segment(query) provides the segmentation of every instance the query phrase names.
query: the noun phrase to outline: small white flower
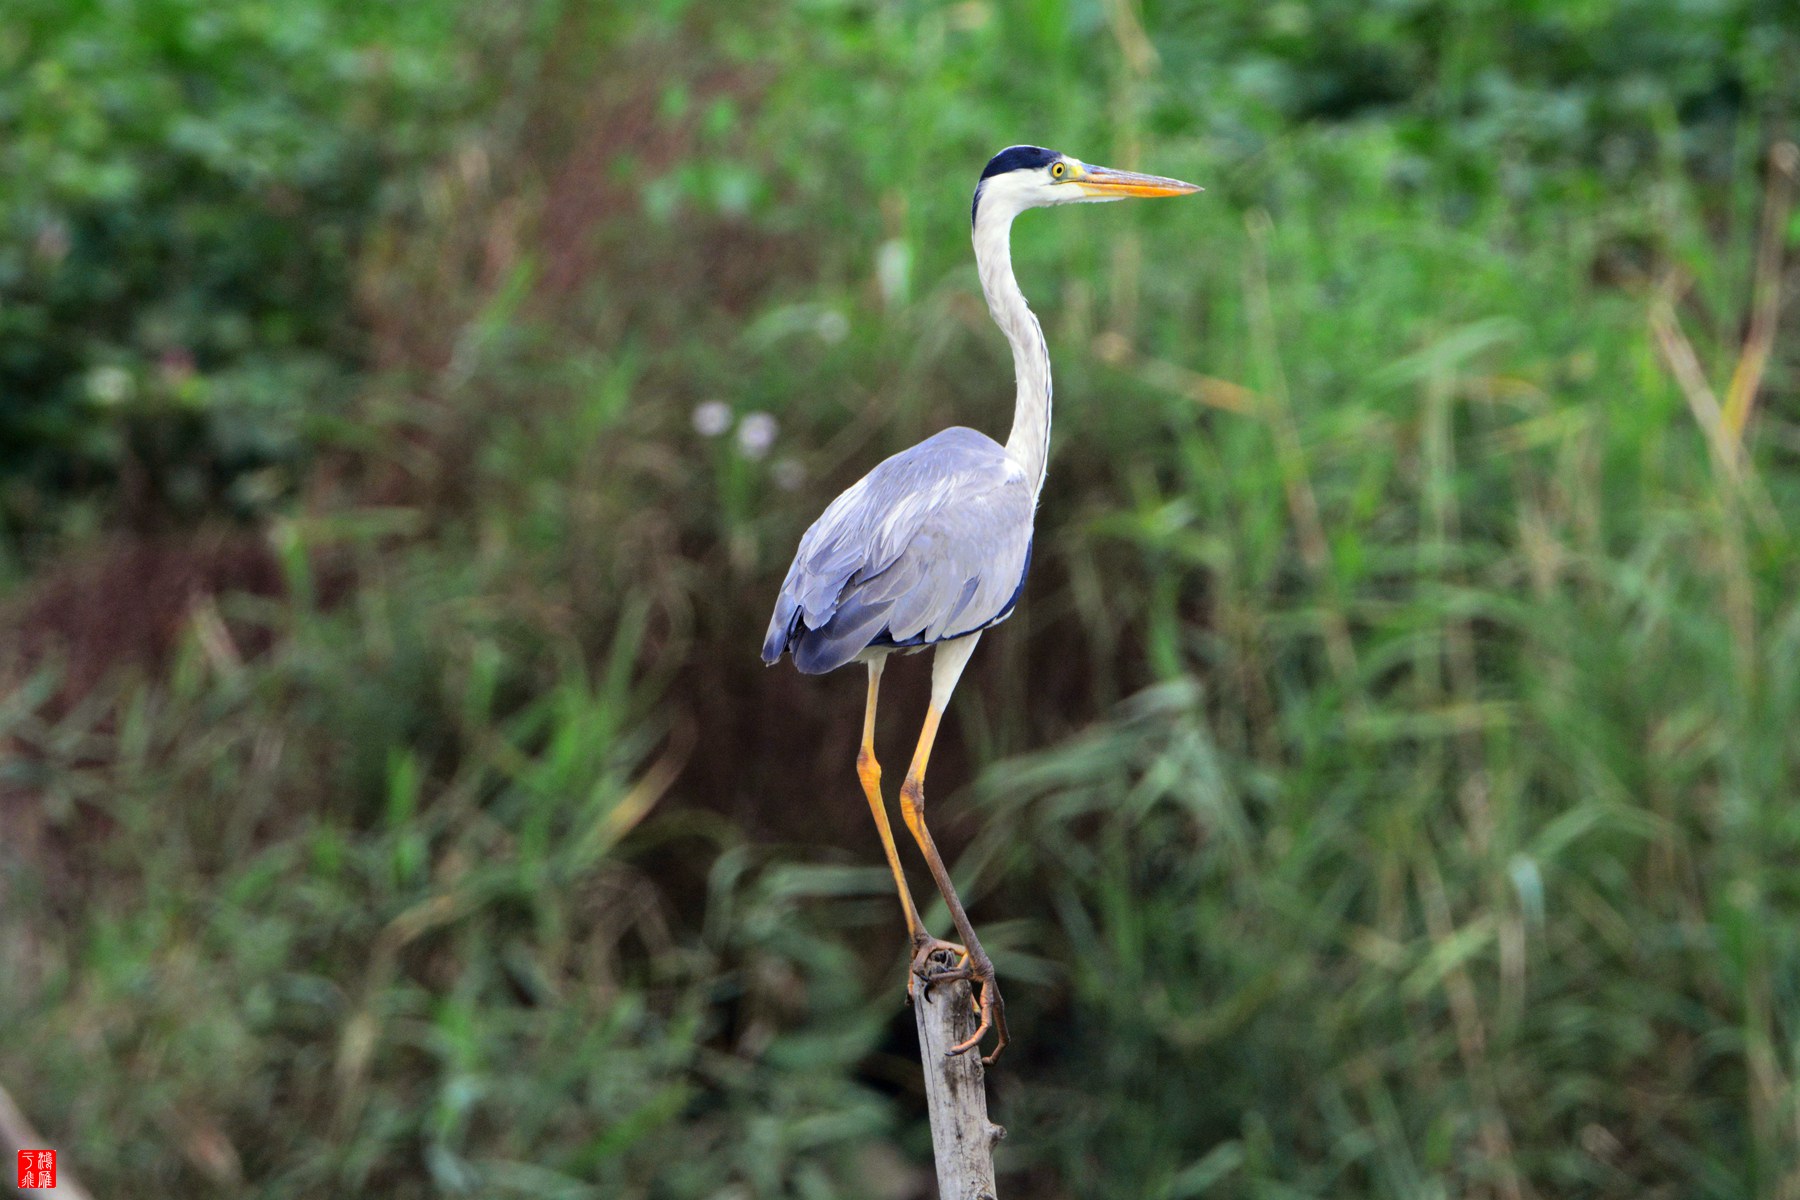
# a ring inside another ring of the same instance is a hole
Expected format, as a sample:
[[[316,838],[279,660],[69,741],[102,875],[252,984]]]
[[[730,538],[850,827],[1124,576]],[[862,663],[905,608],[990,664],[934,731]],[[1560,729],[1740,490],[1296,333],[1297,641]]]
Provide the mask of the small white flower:
[[[731,427],[733,416],[730,406],[723,401],[711,400],[700,404],[694,408],[691,418],[694,429],[704,437],[716,437],[723,434]]]
[[[906,303],[909,298],[912,261],[911,247],[905,240],[896,238],[882,243],[876,255],[876,280],[885,305],[891,308]]]
[[[775,441],[780,428],[774,417],[765,412],[753,412],[744,417],[738,428],[737,438],[739,449],[747,458],[760,459],[766,455]]]
[[[93,368],[88,374],[86,384],[89,395],[96,403],[107,406],[115,406],[123,403],[129,398],[133,389],[133,379],[130,373],[122,367],[107,365]]]
[[[797,459],[790,457],[783,457],[772,464],[771,472],[775,483],[783,491],[797,491],[805,482],[805,470]]]

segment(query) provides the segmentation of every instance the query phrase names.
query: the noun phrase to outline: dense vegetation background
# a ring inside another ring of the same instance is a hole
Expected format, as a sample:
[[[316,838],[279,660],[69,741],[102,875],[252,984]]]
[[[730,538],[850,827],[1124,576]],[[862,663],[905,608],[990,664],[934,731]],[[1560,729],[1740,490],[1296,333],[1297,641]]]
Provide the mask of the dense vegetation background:
[[[1800,26],[1786,0],[994,1],[482,5],[474,0],[13,0],[0,37],[0,1081],[99,1196],[917,1197],[931,1194],[897,911],[852,770],[862,683],[764,671],[754,658],[773,591],[804,523],[872,462],[951,422],[1005,428],[1010,359],[981,307],[967,243],[967,196],[988,153],[1019,140],[1204,182],[1193,200],[1032,214],[1016,230],[1016,259],[1058,364],[1058,436],[1027,602],[977,656],[934,764],[934,813],[1000,969],[1017,1041],[991,1075],[1007,1195],[1098,1198],[1353,1196],[1800,1197],[1800,366],[1792,310]],[[890,670],[883,754],[902,761],[923,702],[923,662]]]

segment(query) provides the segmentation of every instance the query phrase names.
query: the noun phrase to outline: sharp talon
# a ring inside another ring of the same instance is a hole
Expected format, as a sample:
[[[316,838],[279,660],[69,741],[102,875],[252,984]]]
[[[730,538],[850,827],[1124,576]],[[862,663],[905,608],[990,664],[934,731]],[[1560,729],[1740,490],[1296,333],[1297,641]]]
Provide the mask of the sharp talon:
[[[960,945],[926,937],[916,941],[910,968],[912,974],[925,982],[943,982],[943,971],[955,968],[933,964],[935,959],[966,961],[969,952]]]
[[[946,1056],[951,1057],[964,1054],[978,1046],[981,1039],[986,1035],[988,1028],[988,1023],[984,1021],[969,1038],[946,1051]],[[984,1063],[989,1059],[983,1058]]]
[[[972,1003],[980,1018],[977,1027],[969,1037],[946,1051],[946,1057],[962,1054],[978,1047],[990,1030],[995,1031],[998,1041],[992,1054],[980,1056],[984,1064],[991,1065],[1009,1041],[1004,1008],[992,967],[984,964],[985,969],[977,967],[972,974],[979,984],[979,998],[972,997]]]
[[[946,1057],[961,1055],[979,1046],[980,1041],[984,1038],[991,1024],[984,1015],[984,1018],[969,1038],[946,1051]],[[991,1060],[983,1058],[984,1063]]]
[[[928,1003],[932,997],[932,985],[947,981],[943,973],[948,968],[948,960],[959,956],[966,959],[968,952],[963,946],[927,936],[922,936],[914,941],[914,954],[909,968],[908,991],[910,998],[915,993]]]

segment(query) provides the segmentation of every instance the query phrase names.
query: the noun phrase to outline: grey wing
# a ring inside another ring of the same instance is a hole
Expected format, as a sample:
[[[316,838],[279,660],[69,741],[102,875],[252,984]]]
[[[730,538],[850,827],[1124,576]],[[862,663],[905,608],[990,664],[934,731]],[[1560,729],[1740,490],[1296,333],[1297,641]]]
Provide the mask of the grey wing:
[[[763,647],[763,660],[772,663],[790,651],[800,671],[819,674],[843,665],[871,646],[919,646],[974,632],[1010,615],[1029,565],[1035,497],[1023,472],[996,442],[972,430],[955,427],[890,458],[837,498],[805,535],[783,585]]]

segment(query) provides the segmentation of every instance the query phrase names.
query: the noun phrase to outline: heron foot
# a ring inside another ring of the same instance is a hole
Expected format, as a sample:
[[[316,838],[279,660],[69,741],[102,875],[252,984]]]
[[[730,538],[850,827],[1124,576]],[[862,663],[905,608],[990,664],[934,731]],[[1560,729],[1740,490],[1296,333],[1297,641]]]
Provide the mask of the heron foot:
[[[913,938],[913,955],[907,978],[908,998],[910,1002],[918,985],[923,985],[923,995],[929,998],[931,984],[936,982],[931,973],[939,967],[948,966],[953,962],[958,966],[967,962],[970,953],[964,946],[920,933]]]
[[[978,1026],[970,1036],[947,1051],[947,1056],[960,1055],[978,1047],[991,1030],[998,1038],[992,1053],[982,1056],[982,1063],[992,1065],[1009,1041],[1004,1002],[998,987],[994,967],[984,952],[977,948],[972,954],[966,953],[953,963],[947,954],[920,954],[914,958],[913,973],[925,985],[927,998],[931,985],[967,980],[973,981],[978,991],[973,1005],[979,1017]],[[960,947],[946,946],[945,950],[960,950]]]

